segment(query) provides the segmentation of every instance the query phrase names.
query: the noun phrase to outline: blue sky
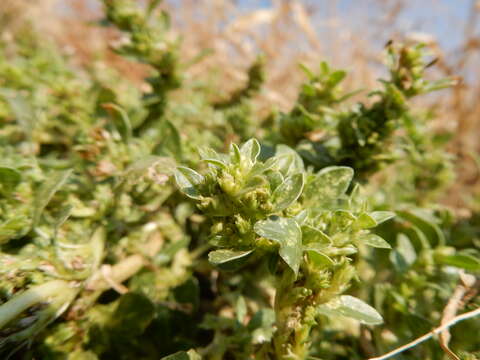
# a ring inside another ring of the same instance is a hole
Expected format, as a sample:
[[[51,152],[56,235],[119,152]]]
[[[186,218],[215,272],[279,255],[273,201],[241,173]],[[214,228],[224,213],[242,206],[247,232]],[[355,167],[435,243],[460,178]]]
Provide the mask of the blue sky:
[[[434,1],[418,0],[410,0],[405,10],[401,12],[399,20],[402,26],[410,31],[414,31],[430,33],[436,36],[442,47],[449,49],[453,48],[463,38],[463,34],[458,25],[466,23],[470,9],[471,0],[438,0]],[[345,22],[351,14],[360,13],[373,13],[376,7],[372,7],[372,1],[368,0],[337,0],[337,7],[338,12]],[[240,0],[239,2],[247,9],[271,6],[271,0]],[[314,6],[318,9],[326,8],[331,0],[304,0],[305,4]],[[351,23],[351,27],[364,27],[360,19],[365,20],[361,15],[358,19],[352,18]]]
[[[466,23],[469,13],[472,0],[405,0],[408,4],[405,10],[401,12],[399,20],[402,28],[412,31],[424,32],[433,34],[444,49],[454,49],[464,36],[460,26]],[[322,13],[322,9],[330,8],[333,1],[337,4],[337,12],[345,23],[354,30],[364,31],[369,25],[364,23],[366,15],[374,17],[379,6],[371,6],[375,3],[378,4],[379,0],[306,0],[301,0],[304,4],[315,7],[318,10],[319,22],[330,15],[326,11]],[[237,3],[244,7],[246,11],[257,8],[263,8],[272,6],[272,0],[237,0]],[[98,0],[84,0],[89,2],[95,7],[99,5]],[[383,38],[380,33],[379,41],[383,42],[389,39]],[[176,0],[164,0],[175,4]],[[323,30],[319,25],[319,31]]]

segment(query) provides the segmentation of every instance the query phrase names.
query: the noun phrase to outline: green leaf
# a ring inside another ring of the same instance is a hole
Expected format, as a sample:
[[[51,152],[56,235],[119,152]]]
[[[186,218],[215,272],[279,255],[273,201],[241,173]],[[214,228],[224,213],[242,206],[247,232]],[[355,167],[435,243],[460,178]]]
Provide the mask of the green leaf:
[[[21,181],[22,177],[20,172],[15,169],[8,167],[0,167],[0,183],[5,189],[10,191],[14,189]]]
[[[302,256],[302,233],[300,227],[294,219],[272,216],[267,220],[259,221],[254,225],[254,229],[257,234],[265,238],[278,242],[280,245],[280,249],[279,253],[282,258],[294,272],[295,276],[297,276]]]
[[[176,253],[182,249],[188,246],[190,240],[187,236],[181,239],[167,245],[156,255],[153,259],[156,265],[160,266],[165,264],[172,260]]]
[[[283,175],[278,171],[269,171],[271,172],[267,173],[267,178],[270,184],[270,188],[274,191],[275,190],[285,181]]]
[[[370,217],[374,219],[378,225],[382,223],[391,219],[397,215],[393,212],[387,211],[375,211],[370,213],[369,212]]]
[[[358,240],[360,242],[372,247],[377,248],[391,249],[391,245],[385,240],[379,236],[375,234],[367,234],[365,235],[361,235]]]
[[[172,289],[172,294],[174,298],[176,303],[188,305],[192,312],[196,312],[200,303],[200,290],[199,283],[196,277],[192,276],[186,280],[186,281]]]
[[[331,73],[328,80],[328,84],[332,87],[334,87],[340,83],[345,78],[347,74],[345,71],[341,70],[338,70]]]
[[[326,203],[336,199],[345,194],[353,177],[354,173],[352,169],[348,167],[338,166],[332,166],[323,169],[316,174],[314,179],[306,186],[304,195],[307,200],[313,202],[319,201],[322,203]]]
[[[308,210],[305,209],[301,211],[294,217],[295,219],[299,225],[303,225],[306,221],[308,218],[309,214]]]
[[[325,304],[320,305],[317,309],[319,313],[329,316],[343,316],[355,319],[366,325],[377,325],[383,323],[383,318],[374,308],[357,298],[348,295],[344,295]]]
[[[243,156],[251,161],[253,165],[256,161],[261,149],[259,142],[255,139],[250,139],[241,146],[240,151]]]
[[[148,170],[152,167],[167,175],[172,175],[175,171],[176,164],[174,159],[169,157],[164,157],[153,155],[147,156],[132,162],[123,173],[122,176],[136,179],[146,174]]]
[[[194,199],[200,199],[200,194],[196,186],[200,184],[204,181],[204,177],[200,174],[193,170],[187,167],[179,166],[175,172],[175,179],[181,191],[187,196]]]
[[[243,251],[237,251],[225,249],[219,249],[221,250],[216,250],[209,253],[208,255],[209,261],[213,264],[218,265],[222,264],[243,258],[247,256],[253,252],[253,250]]]
[[[228,155],[224,154],[220,154],[218,153],[213,149],[206,147],[204,148],[200,148],[199,151],[200,156],[202,160],[209,159],[213,159],[223,162],[221,163],[226,163],[228,160]]]
[[[334,265],[334,261],[327,255],[323,252],[326,246],[325,245],[313,243],[314,244],[309,244],[303,247],[304,251],[308,254],[310,260],[317,265],[326,265],[330,266]]]
[[[145,296],[137,293],[130,292],[120,297],[119,303],[112,317],[112,321],[109,325],[112,327],[113,331],[134,337],[142,335],[155,316],[155,308],[152,302]]]
[[[377,226],[377,223],[374,218],[370,216],[370,215],[364,212],[362,212],[358,217],[355,222],[355,224],[358,228],[363,229],[368,229]]]
[[[277,159],[277,168],[285,177],[296,173],[304,171],[304,166],[303,161],[296,151],[289,147],[285,145],[277,145],[276,150],[275,159]]]
[[[117,122],[117,124],[114,124],[119,132],[126,142],[130,141],[132,137],[132,127],[130,119],[126,111],[121,107],[113,103],[107,103],[102,106],[108,110],[114,110],[118,114],[121,121],[119,123],[115,117],[113,117],[114,122]]]
[[[23,129],[26,135],[28,140],[31,141],[32,137],[33,131],[37,122],[37,117],[34,109],[30,101],[19,91],[15,91],[11,89],[1,88],[0,91],[0,96],[4,97],[8,103],[10,107],[13,114],[20,125]]]
[[[68,178],[71,174],[73,170],[70,169],[65,171],[57,172],[48,175],[47,179],[41,186],[37,192],[35,196],[34,205],[34,213],[32,222],[32,226],[36,226],[40,219],[41,214],[50,201],[54,195],[64,184]]]
[[[209,164],[213,165],[219,168],[226,168],[227,166],[228,158],[229,157],[224,154],[219,154],[214,150],[210,148],[203,148],[199,150],[199,152],[201,159]]]
[[[274,212],[278,212],[283,210],[289,206],[297,200],[301,194],[303,189],[304,183],[304,179],[303,174],[296,174],[290,177],[289,177],[281,184],[276,188],[272,195],[273,202],[274,206]]]
[[[400,233],[397,237],[397,246],[390,254],[390,259],[397,271],[402,272],[406,271],[416,260],[417,257],[416,252],[408,237],[404,234]]]
[[[403,211],[397,211],[399,216],[410,222],[418,227],[427,237],[430,243],[433,244],[445,245],[446,243],[445,235],[439,225],[438,226],[439,221],[434,215],[425,210],[421,209],[413,209],[415,210]]]
[[[251,332],[253,344],[259,344],[271,341],[271,339],[275,330],[274,324],[276,319],[275,318],[275,312],[271,309],[266,308],[256,312],[248,324],[247,328]]]
[[[326,234],[320,230],[314,227],[308,225],[304,225],[303,227],[302,225],[302,239],[304,244],[307,244],[316,243],[323,246],[328,246],[332,244],[332,241],[330,237]]]
[[[30,226],[31,224],[30,220],[27,216],[21,215],[9,219],[6,221],[0,224],[0,245],[7,242],[11,239],[23,236],[30,230]]]
[[[165,155],[180,160],[183,158],[183,151],[182,147],[180,134],[178,130],[173,123],[163,118],[159,129],[161,133],[160,141],[155,148],[155,153],[159,155]]]
[[[220,160],[211,158],[205,158],[201,160],[204,161],[219,168],[225,169],[228,166],[225,163]]]
[[[239,148],[235,143],[231,143],[230,146],[230,156],[232,163],[237,165],[240,163],[241,159],[241,152]]]
[[[243,296],[239,296],[235,304],[235,312],[236,318],[239,323],[243,324],[248,311],[247,305],[244,297]]]
[[[464,254],[458,253],[458,254],[446,256],[439,256],[435,258],[439,263],[464,269],[470,271],[476,271],[474,272],[480,271],[480,259],[474,256],[468,254]]]

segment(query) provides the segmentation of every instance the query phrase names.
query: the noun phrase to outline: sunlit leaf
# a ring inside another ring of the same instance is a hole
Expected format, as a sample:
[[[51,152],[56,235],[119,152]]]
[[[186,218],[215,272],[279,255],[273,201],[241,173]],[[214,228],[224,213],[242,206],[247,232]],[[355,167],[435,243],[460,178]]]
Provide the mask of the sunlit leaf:
[[[274,206],[274,211],[277,212],[282,211],[293,203],[298,199],[302,192],[304,184],[304,179],[303,174],[296,174],[290,177],[289,177],[281,184],[276,188],[272,195]]]
[[[365,235],[361,235],[358,240],[359,240],[359,243],[363,243],[369,246],[377,248],[391,249],[391,245],[385,240],[379,236],[375,234],[367,234]]]
[[[200,198],[200,194],[196,186],[200,184],[204,181],[204,177],[200,174],[190,168],[179,166],[175,172],[175,177],[177,184],[182,192],[186,195],[191,198],[196,199]]]
[[[323,169],[316,174],[313,180],[305,187],[304,196],[308,201],[313,202],[318,201],[322,203],[328,202],[338,198],[346,193],[354,174],[352,169],[348,167],[338,166],[332,166]]]
[[[280,245],[279,253],[282,258],[297,276],[302,256],[302,235],[300,227],[294,219],[278,217],[271,217],[267,220],[259,221],[255,224],[254,229],[257,234],[265,238],[278,242]]]
[[[355,319],[363,324],[370,325],[377,325],[383,323],[383,318],[374,308],[357,298],[348,295],[344,295],[325,304],[319,306],[317,309],[319,313],[329,316],[343,316]]]

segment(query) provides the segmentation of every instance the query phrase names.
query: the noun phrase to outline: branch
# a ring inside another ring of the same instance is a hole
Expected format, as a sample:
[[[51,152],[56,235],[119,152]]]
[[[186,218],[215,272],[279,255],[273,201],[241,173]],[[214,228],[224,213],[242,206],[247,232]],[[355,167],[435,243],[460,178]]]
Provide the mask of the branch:
[[[426,334],[409,343],[398,348],[382,356],[368,359],[369,360],[385,360],[397,355],[429,339],[435,335],[438,334],[461,321],[469,319],[474,317],[480,315],[480,308],[471,311],[457,316],[455,317],[445,324],[438,327]]]
[[[473,275],[467,274],[462,271],[460,274],[460,283],[458,284],[443,311],[441,322],[441,326],[447,323],[456,316],[457,312],[468,302],[470,298],[476,294],[476,287],[480,286],[480,279],[478,282]],[[449,343],[451,336],[449,330],[446,329],[439,334],[439,344],[446,354],[453,360],[461,360],[449,347]]]

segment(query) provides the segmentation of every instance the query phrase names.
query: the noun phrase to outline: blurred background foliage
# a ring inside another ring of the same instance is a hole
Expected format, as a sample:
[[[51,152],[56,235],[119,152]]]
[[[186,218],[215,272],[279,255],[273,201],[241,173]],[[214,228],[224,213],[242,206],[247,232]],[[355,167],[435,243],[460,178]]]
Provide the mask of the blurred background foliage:
[[[160,5],[168,11],[172,25],[171,37],[181,36],[181,55],[184,62],[194,62],[186,71],[187,76],[198,81],[209,81],[214,89],[222,89],[228,94],[246,81],[246,70],[260,53],[264,55],[265,66],[268,70],[262,90],[254,99],[256,112],[262,115],[270,112],[272,103],[281,110],[289,110],[296,98],[299,85],[304,79],[302,72],[297,71],[299,62],[311,68],[324,59],[336,68],[345,69],[350,73],[343,83],[346,92],[372,88],[383,74],[381,51],[387,40],[427,42],[438,62],[430,73],[430,77],[455,76],[461,80],[458,85],[439,95],[433,94],[416,100],[436,120],[429,124],[433,131],[450,136],[449,149],[456,157],[457,181],[445,194],[443,201],[465,211],[470,208],[471,194],[478,190],[478,145],[480,81],[477,73],[480,48],[478,17],[480,6],[476,0],[445,1],[429,0],[420,2],[407,0],[323,1],[290,1],[168,0]],[[111,28],[99,28],[95,23],[101,16],[101,5],[94,0],[43,1],[4,0],[0,6],[3,26],[16,27],[29,17],[43,36],[59,44],[77,66],[91,65],[94,59],[103,59],[142,89],[146,67],[120,57],[109,50],[109,45],[120,36]],[[218,90],[208,95],[214,100],[221,101]],[[365,98],[366,92],[359,92],[351,101]]]

